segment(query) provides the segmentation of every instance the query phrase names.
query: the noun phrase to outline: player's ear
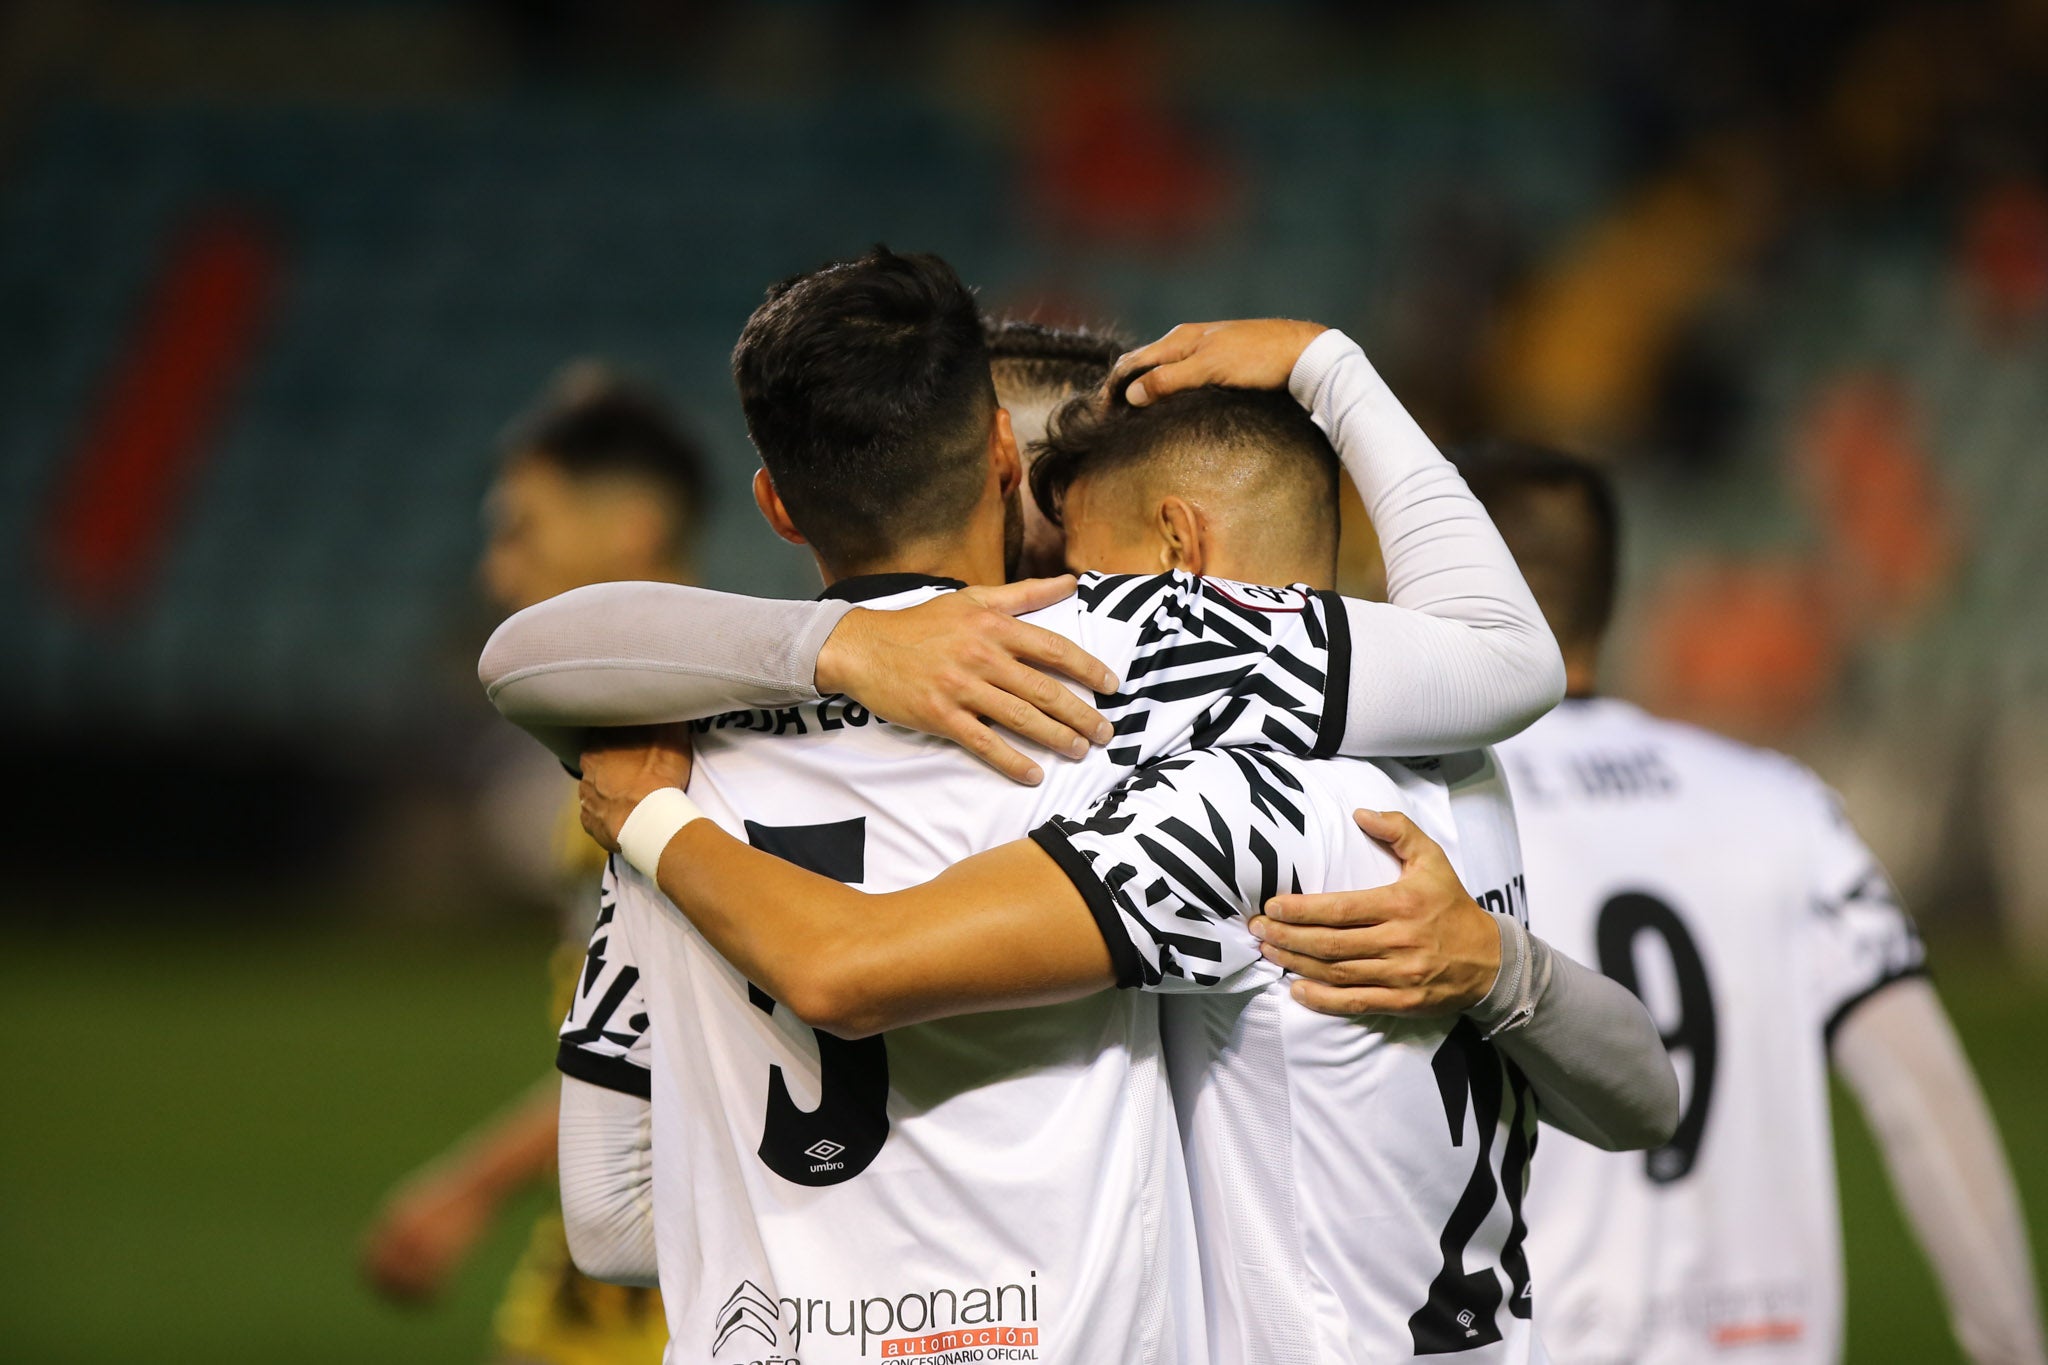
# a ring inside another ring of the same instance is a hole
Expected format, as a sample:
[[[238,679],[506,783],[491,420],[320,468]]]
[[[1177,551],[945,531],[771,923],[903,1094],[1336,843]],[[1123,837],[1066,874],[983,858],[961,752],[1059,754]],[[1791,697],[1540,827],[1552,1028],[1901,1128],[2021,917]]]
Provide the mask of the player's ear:
[[[1204,573],[1209,554],[1205,543],[1206,525],[1200,509],[1177,495],[1169,495],[1162,499],[1157,509],[1157,529],[1162,545],[1162,559],[1166,568],[1178,568],[1199,575]]]
[[[791,519],[765,467],[757,470],[752,483],[752,490],[757,506],[773,531],[781,538],[793,544],[804,545],[807,541]]]
[[[996,474],[1001,494],[1005,498],[1021,486],[1023,479],[1021,454],[1015,436],[1011,416],[1006,408],[997,406],[991,429],[989,453],[992,467]]]

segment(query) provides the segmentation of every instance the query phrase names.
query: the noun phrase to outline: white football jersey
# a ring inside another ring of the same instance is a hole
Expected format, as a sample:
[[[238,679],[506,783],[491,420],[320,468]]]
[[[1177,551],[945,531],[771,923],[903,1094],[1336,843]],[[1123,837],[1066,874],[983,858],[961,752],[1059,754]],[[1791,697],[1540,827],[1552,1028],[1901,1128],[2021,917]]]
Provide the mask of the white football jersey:
[[[1516,797],[1535,929],[1557,949],[1628,985],[1648,1004],[1678,1067],[1684,1109],[1675,1140],[1651,1153],[1606,1154],[1561,1133],[1547,1134],[1530,1189],[1529,1216],[1540,1322],[1551,1349],[1576,1365],[1660,1365],[1726,1359],[1748,1365],[1831,1365],[1841,1354],[1842,1277],[1827,1073],[1827,1039],[1845,1013],[1884,985],[1923,970],[1923,949],[1886,876],[1819,779],[1794,761],[1606,699],[1568,702],[1500,749]]]
[[[1262,958],[1245,922],[1275,893],[1366,888],[1398,878],[1395,858],[1355,827],[1356,809],[1402,810],[1443,846],[1466,886],[1489,909],[1527,922],[1514,814],[1498,765],[1484,750],[1421,762],[1315,761],[1234,748],[1152,762],[1080,820],[1056,820],[1033,835],[1075,879],[1109,937],[1120,984],[1173,994],[1164,1004],[1166,1047],[1195,1209],[1212,1359],[1232,1365],[1381,1365],[1443,1355],[1483,1365],[1544,1360],[1533,1326],[1521,1207],[1537,1120],[1528,1081],[1465,1019],[1328,1018],[1293,1002],[1281,970]]]
[[[1190,1208],[1152,997],[1117,991],[1047,1008],[963,1016],[850,1042],[810,1029],[739,975],[643,877],[615,861],[606,914],[563,1038],[560,1066],[571,1075],[652,1095],[657,1257],[672,1336],[667,1360],[702,1365],[801,1359],[806,1365],[896,1360],[1206,1361]],[[1340,741],[1348,670],[1345,613],[1336,597],[1174,576],[1138,579],[1085,576],[1076,596],[1030,618],[1075,640],[1119,673],[1124,691],[1096,702],[1116,726],[1116,740],[1076,763],[1041,754],[1047,780],[1035,789],[1011,783],[949,743],[882,723],[842,697],[779,711],[739,712],[698,726],[690,796],[728,832],[820,873],[879,892],[924,882],[973,853],[1022,836],[1060,810],[1083,810],[1143,761],[1197,745],[1270,743],[1315,753]],[[891,575],[838,586],[874,607],[910,607],[953,583]]]

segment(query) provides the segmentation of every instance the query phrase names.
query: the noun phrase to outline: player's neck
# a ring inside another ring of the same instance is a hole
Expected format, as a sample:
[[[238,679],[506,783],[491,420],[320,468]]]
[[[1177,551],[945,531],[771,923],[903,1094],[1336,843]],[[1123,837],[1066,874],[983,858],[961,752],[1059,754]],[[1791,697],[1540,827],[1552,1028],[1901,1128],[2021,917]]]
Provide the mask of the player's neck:
[[[1315,590],[1335,590],[1335,573],[1325,556],[1276,554],[1271,553],[1247,554],[1225,549],[1206,558],[1202,565],[1202,573],[1206,576],[1277,587],[1301,584]]]
[[[820,575],[828,588],[843,579],[884,574],[908,574],[953,579],[972,585],[999,585],[1005,581],[1004,555],[1000,536],[993,538],[986,537],[946,541],[927,541],[907,546],[881,558],[856,565],[835,566],[819,561]]]

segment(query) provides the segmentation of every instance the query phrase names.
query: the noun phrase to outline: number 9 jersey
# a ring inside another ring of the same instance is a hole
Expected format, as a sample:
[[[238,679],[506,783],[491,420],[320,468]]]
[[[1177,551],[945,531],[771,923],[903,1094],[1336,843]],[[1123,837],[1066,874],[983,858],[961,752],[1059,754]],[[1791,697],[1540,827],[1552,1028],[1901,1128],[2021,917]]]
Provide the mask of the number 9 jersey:
[[[1679,1073],[1683,1111],[1674,1141],[1649,1153],[1604,1154],[1561,1133],[1548,1134],[1531,1178],[1527,1210],[1539,1325],[1550,1351],[1579,1365],[1663,1365],[1738,1355],[1745,1365],[1830,1365],[1840,1357],[1843,1290],[1826,1046],[1838,1022],[1875,991],[1925,969],[1921,943],[1887,878],[1817,776],[1789,759],[1602,699],[1569,702],[1499,749],[1508,772],[1523,841],[1532,924],[1555,948],[1631,987],[1652,1011]]]

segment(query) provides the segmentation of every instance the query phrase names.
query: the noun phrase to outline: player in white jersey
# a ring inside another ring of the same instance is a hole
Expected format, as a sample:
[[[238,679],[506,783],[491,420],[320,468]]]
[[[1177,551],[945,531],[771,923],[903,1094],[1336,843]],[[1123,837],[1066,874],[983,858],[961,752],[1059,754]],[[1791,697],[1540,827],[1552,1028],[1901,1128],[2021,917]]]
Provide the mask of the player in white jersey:
[[[1476,1361],[1537,1360],[1518,1208],[1535,1121],[1528,1080],[1480,1035],[1481,1026],[1513,1030],[1561,1003],[1503,960],[1550,967],[1540,949],[1461,895],[1462,924],[1492,949],[1447,1017],[1370,1021],[1325,1018],[1296,1006],[1247,924],[1278,890],[1386,883],[1394,860],[1350,825],[1355,807],[1406,809],[1449,844],[1459,869],[1505,916],[1519,901],[1519,865],[1505,788],[1483,753],[1407,766],[1309,762],[1232,749],[1144,767],[1083,822],[1049,821],[1027,842],[974,859],[930,885],[871,903],[725,839],[673,847],[665,830],[634,854],[727,957],[786,998],[808,1001],[813,1021],[860,1033],[962,1009],[995,1009],[1125,986],[1200,992],[1167,1013],[1174,1087],[1193,1172],[1213,1360],[1395,1360],[1457,1351]],[[1586,977],[1582,984],[1608,1008],[1580,1011],[1580,1050],[1570,1059],[1595,1077],[1590,1086],[1555,1064],[1543,1071],[1586,1112],[1645,1070],[1649,1113],[1625,1139],[1643,1145],[1668,1135],[1676,1091],[1647,1015],[1621,988]],[[1113,445],[1134,458],[1149,433],[1151,473],[1172,474],[1171,413],[1107,421],[1087,477],[1055,453],[1049,466],[1125,529],[1147,523],[1116,504],[1138,470],[1098,457]],[[1268,507],[1212,490],[1203,502],[1214,554]],[[623,809],[630,851],[641,789],[628,785],[607,793],[614,814],[599,837],[614,838]],[[586,755],[587,791],[610,780],[609,756]],[[1332,572],[1321,564],[1265,563],[1274,574]],[[1527,1034],[1539,1065],[1558,1024]],[[1173,401],[1217,405],[1242,401],[1217,395]],[[1334,546],[1334,504],[1318,510]]]
[[[1520,814],[1533,916],[1551,943],[1636,989],[1652,1007],[1684,1078],[1684,1114],[1674,1141],[1645,1155],[1614,1156],[1565,1139],[1545,1146],[1528,1201],[1539,1319],[1553,1352],[1582,1365],[1652,1365],[1713,1360],[1828,1365],[1841,1357],[1843,1284],[1827,1079],[1831,1058],[1870,1117],[1906,1207],[1940,1275],[1964,1350],[1977,1362],[2041,1362],[2041,1333],[2022,1219],[1991,1120],[1924,972],[1922,947],[1886,876],[1818,777],[1791,760],[1597,696],[1595,665],[1616,582],[1616,524],[1612,497],[1597,470],[1546,452],[1508,447],[1476,455],[1466,473],[1510,541],[1566,652],[1575,698],[1501,748]]]
[[[1029,1334],[1040,1359],[1201,1359],[1185,1191],[1150,1011],[1138,997],[1107,995],[1044,1012],[990,1016],[842,1047],[800,1024],[776,978],[757,979],[767,1002],[637,883],[625,879],[586,993],[611,1001],[621,948],[640,954],[650,1027],[658,1253],[678,1360],[786,1350],[808,1359],[870,1359],[943,1349],[946,1342],[1019,1346]],[[1126,692],[1103,703],[1118,721],[1118,740],[1082,764],[1055,766],[1040,792],[1003,785],[953,749],[906,735],[839,701],[755,717],[706,734],[696,781],[736,831],[870,886],[923,878],[981,843],[1021,834],[1061,805],[1080,810],[1134,763],[1187,742],[1239,740],[1304,747],[1408,720],[1356,709],[1343,664],[1345,623],[1385,619],[1308,594],[1217,585],[1183,577],[1095,582],[1061,611],[1126,678]],[[951,551],[966,577],[1000,577],[1001,501],[1016,467],[999,418],[970,453],[985,462],[971,506],[973,534]],[[775,477],[762,496],[773,519],[801,522],[802,479],[774,465],[781,445],[750,402],[748,415]],[[1387,453],[1388,474],[1427,483],[1441,463],[1431,450],[1418,468],[1412,442]],[[902,268],[889,257],[823,280],[822,290]],[[632,1045],[610,1040],[627,1015],[581,1023],[623,1059]],[[1542,672],[1519,680],[1514,712],[1542,706]],[[867,362],[880,384],[905,367],[886,352]],[[828,561],[864,561],[842,541],[818,546]],[[785,293],[765,310],[768,323],[805,301]],[[1492,600],[1514,612],[1519,583],[1507,581]],[[1324,696],[1344,697],[1350,723],[1340,726]],[[1379,682],[1399,677],[1406,661],[1387,657]],[[1358,357],[1353,382],[1378,383]],[[841,528],[813,520],[814,540]],[[565,1187],[573,1169],[565,1118]]]
[[[1573,1111],[1630,1116],[1604,1093],[1639,1085],[1657,1094],[1622,1145],[1644,1146],[1670,1135],[1677,1091],[1647,1015],[1621,988],[1550,956],[1517,925],[1518,963],[1542,958],[1546,971],[1582,974],[1576,988],[1603,998],[1565,1028],[1580,1044],[1557,1052],[1512,1032],[1532,1006],[1512,985],[1468,996],[1464,1015],[1334,1018],[1302,1008],[1248,926],[1275,892],[1387,884],[1397,869],[1392,855],[1349,825],[1352,810],[1402,811],[1445,844],[1452,863],[1503,916],[1519,916],[1522,884],[1512,813],[1498,769],[1483,751],[1404,766],[1219,748],[1142,767],[1082,821],[1050,820],[1027,843],[980,854],[927,885],[868,903],[703,828],[635,849],[636,787],[622,786],[610,804],[632,806],[623,845],[659,875],[689,916],[758,975],[800,974],[811,952],[898,963],[841,1017],[893,1022],[951,1008],[994,1009],[1118,985],[1177,994],[1165,1012],[1166,1050],[1196,1218],[1212,1362],[1393,1362],[1454,1353],[1474,1362],[1540,1361],[1521,1208],[1539,1105],[1555,1094]],[[1532,1085],[1522,1060],[1557,1086]],[[801,926],[811,947],[790,943],[791,925]],[[1411,833],[1409,853],[1435,853]]]

